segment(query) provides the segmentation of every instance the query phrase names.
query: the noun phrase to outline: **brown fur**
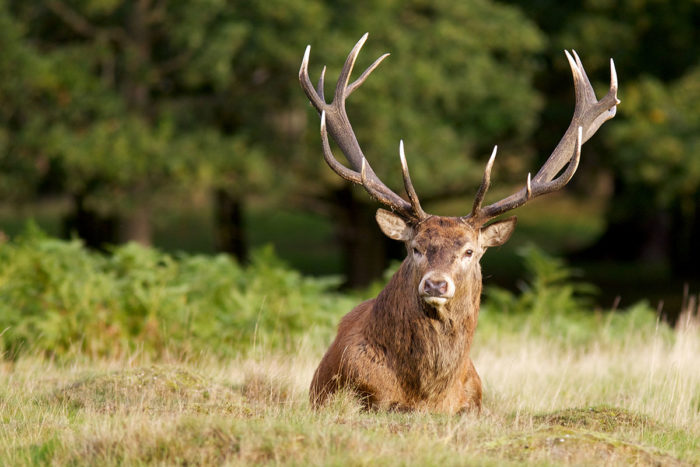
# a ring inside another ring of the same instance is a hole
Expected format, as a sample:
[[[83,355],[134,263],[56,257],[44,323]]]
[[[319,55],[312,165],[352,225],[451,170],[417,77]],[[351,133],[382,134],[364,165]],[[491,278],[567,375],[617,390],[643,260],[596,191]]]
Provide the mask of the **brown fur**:
[[[505,243],[515,224],[514,217],[484,228],[472,225],[463,219],[432,216],[417,225],[408,226],[403,233],[397,226],[402,221],[386,211],[381,211],[377,218],[383,230],[392,238],[406,241],[408,256],[386,286],[376,298],[361,303],[341,320],[336,337],[317,368],[311,384],[310,399],[314,408],[322,405],[334,392],[343,387],[352,388],[368,408],[410,410],[414,409],[448,413],[480,409],[482,393],[480,379],[469,356],[470,349],[478,318],[482,281],[479,260],[487,247]],[[444,305],[432,306],[425,303],[419,292],[419,284],[424,274],[433,272],[450,276],[454,283],[454,294]],[[469,259],[464,255],[467,249],[474,251]],[[387,228],[386,219],[391,217],[391,225]]]

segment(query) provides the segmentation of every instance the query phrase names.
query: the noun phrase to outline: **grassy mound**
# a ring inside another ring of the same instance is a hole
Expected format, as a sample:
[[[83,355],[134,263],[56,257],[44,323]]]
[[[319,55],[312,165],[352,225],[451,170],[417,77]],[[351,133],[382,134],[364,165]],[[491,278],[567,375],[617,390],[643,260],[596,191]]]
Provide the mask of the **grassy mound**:
[[[484,451],[492,455],[510,461],[540,463],[544,462],[571,465],[631,465],[654,466],[665,465],[672,466],[685,464],[671,456],[643,446],[631,443],[594,431],[555,426],[541,429],[534,432],[516,435],[489,444]]]
[[[186,412],[205,412],[213,409],[225,413],[231,413],[234,407],[240,405],[240,398],[236,392],[222,385],[214,384],[186,369],[160,366],[116,371],[88,376],[51,392],[46,398],[47,402],[61,404],[72,410],[85,410],[92,413],[105,414],[151,413]]]
[[[540,423],[548,425],[558,425],[563,427],[580,428],[597,431],[608,432],[616,431],[622,427],[651,428],[656,425],[650,418],[642,415],[636,414],[628,410],[616,407],[602,406],[566,409],[547,414],[536,415],[532,418],[536,423]]]

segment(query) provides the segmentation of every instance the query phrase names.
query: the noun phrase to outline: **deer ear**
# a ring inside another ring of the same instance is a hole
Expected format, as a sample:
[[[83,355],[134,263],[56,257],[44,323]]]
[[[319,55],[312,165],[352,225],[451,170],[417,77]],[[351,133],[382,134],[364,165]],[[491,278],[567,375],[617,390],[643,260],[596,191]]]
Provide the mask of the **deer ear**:
[[[482,245],[485,248],[503,245],[510,237],[514,229],[517,222],[517,217],[511,217],[506,219],[494,222],[481,229],[480,233]]]
[[[412,237],[413,233],[412,227],[408,224],[399,216],[389,211],[382,209],[378,209],[375,217],[378,224],[383,233],[390,238],[395,240],[406,241]]]

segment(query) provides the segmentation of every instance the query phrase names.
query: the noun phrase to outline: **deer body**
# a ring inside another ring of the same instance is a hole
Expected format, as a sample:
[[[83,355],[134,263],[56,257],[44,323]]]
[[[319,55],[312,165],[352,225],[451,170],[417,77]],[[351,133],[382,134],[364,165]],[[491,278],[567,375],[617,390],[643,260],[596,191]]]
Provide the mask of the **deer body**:
[[[506,241],[515,226],[515,218],[492,224],[485,229],[476,229],[466,219],[432,216],[415,226],[402,225],[401,219],[386,211],[380,209],[377,219],[382,230],[392,239],[405,241],[409,254],[387,285],[376,298],[362,303],[342,319],[336,338],[319,365],[311,385],[311,401],[316,407],[340,387],[349,386],[361,396],[368,407],[389,408],[417,408],[450,413],[466,409],[479,409],[481,404],[481,381],[469,356],[470,349],[478,318],[482,281],[479,260],[487,247],[499,245]]]
[[[364,157],[345,112],[345,99],[360,85],[388,54],[379,58],[353,83],[348,82],[356,57],[367,36],[366,34],[351,51],[341,72],[332,102],[327,104],[324,97],[324,72],[315,90],[308,77],[308,47],[299,74],[302,86],[312,104],[321,113],[321,135],[324,157],[329,166],[343,178],[364,187],[373,198],[390,207],[391,211],[378,209],[376,219],[385,235],[406,245],[408,254],[398,270],[377,297],[359,304],[341,320],[336,337],[317,368],[310,387],[310,399],[313,407],[319,407],[340,388],[352,389],[368,408],[417,410],[450,413],[481,408],[481,381],[470,357],[470,350],[478,319],[482,281],[479,260],[488,248],[501,245],[508,240],[516,224],[515,217],[488,223],[494,218],[525,203],[533,198],[563,188],[577,170],[582,145],[608,119],[614,117],[617,104],[617,77],[611,60],[611,84],[609,93],[598,102],[577,55],[566,54],[573,72],[576,95],[576,107],[572,121],[557,147],[534,177],[528,176],[526,186],[512,195],[482,208],[482,202],[490,184],[490,175],[496,153],[495,147],[487,165],[470,214],[462,217],[445,217],[429,215],[423,211],[411,181],[401,141],[400,154],[407,201],[389,189],[375,174]],[[328,129],[353,168],[349,169],[334,159],[328,140]]]
[[[411,253],[378,296],[359,305],[343,318],[340,324],[337,337],[319,365],[311,386],[311,399],[315,405],[320,404],[339,387],[349,385],[365,398],[366,405],[374,407],[422,407],[433,410],[452,412],[470,406],[479,408],[481,397],[481,384],[468,355],[478,316],[481,287],[481,276],[478,260],[470,267],[462,257],[453,258],[455,243],[463,249],[469,249],[471,228],[458,219],[431,217],[421,227],[421,234],[411,240],[427,252],[419,257]],[[426,274],[455,269],[454,280],[456,285],[453,297],[442,306],[431,306],[422,299],[419,290],[420,282]],[[438,229],[442,230],[443,245],[428,244],[429,238]],[[435,269],[427,271],[422,263],[429,263]],[[409,246],[409,251],[419,247]]]
[[[321,405],[340,387],[350,387],[356,391],[366,407],[399,409],[420,408],[435,411],[453,413],[461,409],[470,407],[479,408],[481,401],[481,383],[468,356],[468,327],[462,322],[453,329],[441,324],[437,326],[424,316],[417,316],[411,327],[399,326],[394,335],[388,330],[380,333],[372,323],[382,313],[401,320],[405,315],[398,310],[381,310],[375,306],[377,298],[359,305],[341,320],[337,337],[323,358],[313,378],[310,397],[315,408]],[[397,346],[394,339],[399,341]]]

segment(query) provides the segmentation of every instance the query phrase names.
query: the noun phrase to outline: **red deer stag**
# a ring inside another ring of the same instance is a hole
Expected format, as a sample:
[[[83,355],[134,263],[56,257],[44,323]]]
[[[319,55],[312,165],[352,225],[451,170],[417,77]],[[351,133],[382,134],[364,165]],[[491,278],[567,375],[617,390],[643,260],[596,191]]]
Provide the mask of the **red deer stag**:
[[[310,402],[317,408],[342,386],[352,389],[368,408],[435,411],[449,413],[480,408],[482,394],[481,381],[470,358],[470,349],[479,313],[482,278],[479,261],[487,248],[501,245],[509,239],[517,219],[512,217],[487,224],[490,220],[539,196],[559,190],[567,184],[577,170],[582,144],[590,138],[604,122],[615,115],[617,104],[617,78],[612,58],[610,90],[601,100],[597,100],[578,55],[566,53],[573,75],[576,101],[573,118],[562,139],[534,177],[528,175],[526,185],[515,193],[493,204],[482,207],[496,153],[495,147],[487,164],[470,213],[462,217],[445,217],[427,214],[422,208],[409,176],[402,142],[399,153],[408,201],[395,193],[378,178],[367,161],[357,141],[345,110],[345,99],[359,87],[388,54],[381,56],[351,84],[349,78],[358,54],[367,37],[366,33],[350,52],[341,71],[331,104],[324,99],[324,67],[317,88],[313,87],[308,72],[310,46],[306,50],[299,74],[302,88],[321,117],[320,129],[324,158],[333,171],[345,179],[360,185],[374,198],[390,208],[377,210],[376,219],[382,232],[392,239],[405,242],[408,257],[377,297],[359,304],[341,320],[336,337],[315,372],[310,389]],[[331,135],[351,165],[350,169],[338,162],[331,152],[327,132]]]

